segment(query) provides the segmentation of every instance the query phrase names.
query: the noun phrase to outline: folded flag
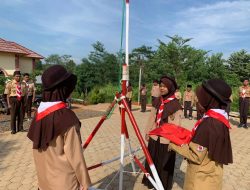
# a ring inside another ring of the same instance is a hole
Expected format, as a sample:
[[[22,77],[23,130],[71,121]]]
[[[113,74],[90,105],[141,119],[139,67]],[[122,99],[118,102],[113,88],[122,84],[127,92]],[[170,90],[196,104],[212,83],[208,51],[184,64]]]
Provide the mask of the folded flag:
[[[165,138],[169,140],[177,145],[181,146],[184,144],[188,144],[190,141],[192,137],[191,131],[188,130],[180,126],[175,125],[175,124],[166,123],[160,126],[160,127],[153,130],[149,132],[149,135],[156,135]]]

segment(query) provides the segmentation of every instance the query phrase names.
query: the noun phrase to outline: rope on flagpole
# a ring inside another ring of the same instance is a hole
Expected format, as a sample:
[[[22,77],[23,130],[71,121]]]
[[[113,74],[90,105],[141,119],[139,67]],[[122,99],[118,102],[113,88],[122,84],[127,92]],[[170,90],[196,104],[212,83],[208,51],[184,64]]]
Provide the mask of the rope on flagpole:
[[[121,82],[122,69],[123,59],[123,48],[122,50],[123,44],[124,32],[124,28],[125,12],[125,2],[126,1],[122,0],[123,4],[122,13],[122,21],[121,30],[120,43],[119,58],[119,68],[118,83],[118,87],[120,92],[121,90],[121,84],[120,86]]]

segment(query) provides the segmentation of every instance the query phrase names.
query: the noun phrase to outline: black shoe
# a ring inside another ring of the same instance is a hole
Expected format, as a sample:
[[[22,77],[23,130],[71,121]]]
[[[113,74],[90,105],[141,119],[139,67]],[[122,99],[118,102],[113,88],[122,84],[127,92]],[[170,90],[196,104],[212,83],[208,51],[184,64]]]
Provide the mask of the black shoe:
[[[239,128],[243,127],[243,124],[239,124],[238,127]]]
[[[248,128],[246,124],[243,124],[243,128],[248,129]]]
[[[15,131],[11,131],[11,134],[16,134],[16,132]]]

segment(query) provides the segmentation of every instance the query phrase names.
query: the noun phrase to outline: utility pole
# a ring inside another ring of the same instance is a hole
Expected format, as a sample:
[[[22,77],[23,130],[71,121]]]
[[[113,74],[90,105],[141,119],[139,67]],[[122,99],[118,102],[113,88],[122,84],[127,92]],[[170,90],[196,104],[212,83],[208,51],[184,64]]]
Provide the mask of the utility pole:
[[[143,61],[143,57],[139,55],[138,58],[138,62],[140,67],[139,72],[139,79],[138,94],[138,105],[140,105],[140,94],[141,80],[142,75]]]

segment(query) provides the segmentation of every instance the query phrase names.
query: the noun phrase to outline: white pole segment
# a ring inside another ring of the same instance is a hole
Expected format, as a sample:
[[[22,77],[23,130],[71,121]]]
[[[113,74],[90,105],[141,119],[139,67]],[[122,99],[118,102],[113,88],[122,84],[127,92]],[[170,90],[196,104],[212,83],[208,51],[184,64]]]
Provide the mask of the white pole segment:
[[[151,183],[154,187],[156,190],[160,190],[159,189],[157,185],[151,176],[146,176]]]
[[[123,178],[124,164],[124,160],[125,144],[125,135],[123,134],[121,134],[121,149],[120,156],[121,154],[120,163],[120,167],[119,182],[119,190],[122,190],[123,184]]]
[[[155,180],[159,190],[164,190],[162,183],[159,177],[156,169],[154,165],[152,165],[154,164],[150,165],[150,168],[153,176]]]

